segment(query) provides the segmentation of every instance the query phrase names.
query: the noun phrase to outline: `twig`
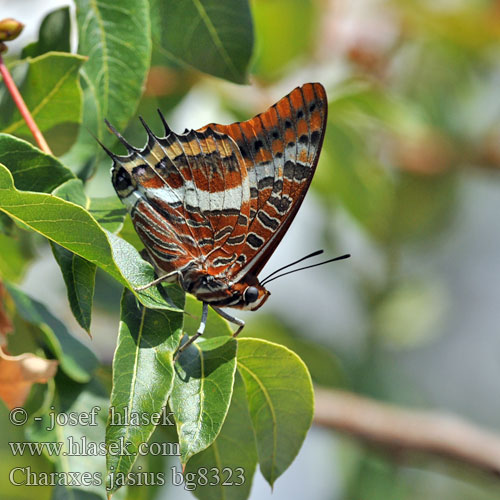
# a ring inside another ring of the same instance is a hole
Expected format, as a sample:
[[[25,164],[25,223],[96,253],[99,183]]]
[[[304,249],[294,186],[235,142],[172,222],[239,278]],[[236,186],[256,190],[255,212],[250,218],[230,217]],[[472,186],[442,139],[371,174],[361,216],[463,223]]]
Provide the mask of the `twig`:
[[[343,391],[315,388],[316,408],[314,420],[315,424],[344,432],[377,444],[408,451],[418,451],[448,457],[496,474],[500,474],[500,437],[496,434],[482,429],[458,417],[429,411],[414,411],[402,409],[395,406],[378,402]]]
[[[42,151],[48,154],[52,154],[51,150],[28,109],[8,69],[5,65],[1,53],[0,56],[0,73],[2,76],[6,86],[10,93],[15,103],[38,145]]]

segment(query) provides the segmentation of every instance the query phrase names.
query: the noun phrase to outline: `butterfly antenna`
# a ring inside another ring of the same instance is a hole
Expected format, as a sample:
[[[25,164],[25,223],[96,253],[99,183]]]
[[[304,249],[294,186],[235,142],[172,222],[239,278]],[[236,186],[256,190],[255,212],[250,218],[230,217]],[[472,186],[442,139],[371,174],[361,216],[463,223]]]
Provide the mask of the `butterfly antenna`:
[[[159,115],[165,130],[165,136],[167,136],[172,133],[172,131],[167,123],[167,122],[164,116],[159,108],[158,107],[157,111]]]
[[[281,271],[301,262],[312,257],[322,254],[325,251],[321,249],[311,253],[303,257],[298,260],[288,264],[274,271],[263,279],[261,283],[263,283],[273,276]]]
[[[107,119],[103,119],[108,127],[111,131],[119,140],[126,148],[130,153],[139,151],[138,150],[138,149],[134,147],[130,144],[128,142],[110,123]]]
[[[274,277],[264,282],[259,283],[263,286],[276,279],[284,276],[290,274],[303,270],[323,265],[332,262],[349,258],[351,254],[347,254],[334,258],[318,263],[292,270]]]

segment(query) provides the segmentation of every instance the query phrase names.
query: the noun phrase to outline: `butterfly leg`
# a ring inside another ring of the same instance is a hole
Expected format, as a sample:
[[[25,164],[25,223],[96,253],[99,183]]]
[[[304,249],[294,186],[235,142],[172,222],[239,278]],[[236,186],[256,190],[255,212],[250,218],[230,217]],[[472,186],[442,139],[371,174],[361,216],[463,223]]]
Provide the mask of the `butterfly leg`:
[[[233,337],[236,337],[241,331],[244,327],[245,326],[245,322],[244,321],[240,319],[230,315],[217,307],[211,307],[222,317],[230,322],[239,326],[239,327],[234,334],[233,332]]]
[[[181,353],[198,338],[204,333],[205,328],[207,320],[208,312],[208,304],[204,302],[203,303],[202,316],[200,324],[198,329],[196,333],[191,337],[187,341],[187,342],[180,346],[173,360],[176,361]]]
[[[164,275],[160,277],[145,285],[138,287],[134,288],[135,292],[142,291],[151,287],[159,284],[164,281],[168,280],[173,276],[178,273],[178,271],[174,271],[174,272]]]

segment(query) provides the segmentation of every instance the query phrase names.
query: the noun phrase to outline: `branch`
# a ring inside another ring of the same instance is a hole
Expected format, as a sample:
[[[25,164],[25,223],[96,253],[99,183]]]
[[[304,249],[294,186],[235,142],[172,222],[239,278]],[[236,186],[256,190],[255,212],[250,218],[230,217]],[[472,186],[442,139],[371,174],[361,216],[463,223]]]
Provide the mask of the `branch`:
[[[315,388],[316,399],[315,424],[350,434],[367,441],[389,447],[411,451],[418,451],[448,457],[496,474],[500,474],[500,436],[482,429],[458,417],[429,411],[416,411],[401,409],[395,406],[382,403],[344,391]]]
[[[52,154],[51,150],[33,118],[24,101],[8,69],[5,65],[2,57],[0,53],[0,73],[3,78],[4,82],[14,101],[21,114],[33,136],[42,151],[48,154]]]

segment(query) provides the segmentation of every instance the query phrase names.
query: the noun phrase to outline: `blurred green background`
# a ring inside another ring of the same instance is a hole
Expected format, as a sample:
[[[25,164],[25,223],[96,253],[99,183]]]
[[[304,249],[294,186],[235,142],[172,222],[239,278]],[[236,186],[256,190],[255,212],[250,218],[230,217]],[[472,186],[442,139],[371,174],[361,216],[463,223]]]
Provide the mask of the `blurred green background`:
[[[444,410],[500,433],[500,337],[498,329],[500,286],[500,233],[497,228],[500,195],[500,1],[311,0],[251,0],[256,42],[249,86],[237,85],[168,63],[156,52],[139,111],[155,131],[161,131],[155,108],[160,107],[175,131],[250,118],[307,80],[323,82],[329,97],[329,119],[322,156],[310,191],[291,229],[269,262],[262,275],[321,247],[329,257],[351,252],[352,259],[285,277],[270,284],[272,297],[261,311],[244,315],[249,324],[242,334],[260,336],[289,346],[306,361],[316,384],[344,389],[411,408]],[[297,459],[275,486],[274,492],[256,475],[251,498],[341,500],[500,499],[500,480],[471,468],[433,457],[394,454],[369,447],[358,441],[313,426]],[[46,304],[85,341],[68,308],[64,284],[47,244],[40,239],[32,250],[34,257],[25,273],[22,288]],[[98,273],[91,347],[106,365],[111,363],[117,331],[120,289],[103,273]],[[29,25],[18,47],[36,37],[38,25],[46,12],[66,2],[0,1],[1,17],[15,17]],[[90,195],[103,196],[114,193],[109,176],[109,162],[104,162],[90,182]],[[145,143],[145,133],[136,119],[123,134],[136,146]],[[180,487],[158,490],[158,498],[191,498]],[[33,458],[33,467],[45,470],[49,465]],[[3,449],[1,455],[12,465],[11,453]],[[50,498],[50,491],[39,490],[40,498]],[[22,498],[11,487],[8,498]]]

